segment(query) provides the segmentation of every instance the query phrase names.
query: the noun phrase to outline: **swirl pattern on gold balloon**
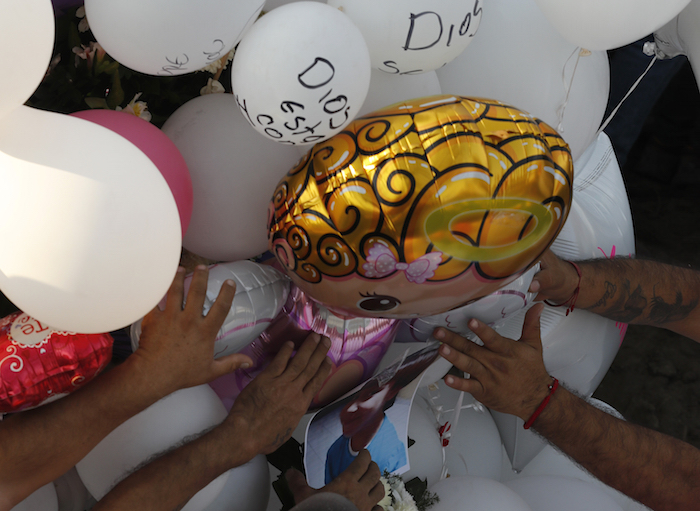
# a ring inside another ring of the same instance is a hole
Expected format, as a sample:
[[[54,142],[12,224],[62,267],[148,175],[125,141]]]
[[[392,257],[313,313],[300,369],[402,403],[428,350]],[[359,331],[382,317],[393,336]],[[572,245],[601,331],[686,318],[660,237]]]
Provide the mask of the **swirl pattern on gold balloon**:
[[[524,270],[546,249],[562,227],[570,207],[573,176],[572,160],[567,144],[551,127],[526,113],[496,101],[436,95],[394,105],[354,121],[344,131],[325,142],[317,144],[279,184],[272,199],[269,229],[271,246],[284,266],[306,282],[318,282],[326,276],[339,278],[355,274],[367,278],[383,278],[365,268],[370,249],[380,243],[390,251],[400,269],[431,252],[442,256],[429,281],[451,280],[472,268],[485,280],[501,279]]]

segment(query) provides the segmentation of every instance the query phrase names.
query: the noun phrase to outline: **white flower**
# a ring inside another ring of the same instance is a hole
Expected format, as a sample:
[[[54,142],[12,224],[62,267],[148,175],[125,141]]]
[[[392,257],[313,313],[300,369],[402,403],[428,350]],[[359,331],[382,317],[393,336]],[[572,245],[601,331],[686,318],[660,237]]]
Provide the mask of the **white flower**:
[[[380,480],[383,485],[384,489],[384,495],[383,499],[379,501],[377,505],[381,506],[385,511],[387,511],[391,504],[392,500],[392,494],[391,487],[389,483],[385,477],[381,477]]]
[[[82,6],[76,10],[76,17],[81,19],[78,25],[79,32],[83,33],[89,31],[89,26],[85,11],[85,7]]]
[[[206,86],[202,87],[200,90],[200,95],[212,94],[217,93],[224,93],[225,89],[223,85],[218,81],[213,79],[214,78],[209,78]]]
[[[123,111],[131,114],[150,122],[152,115],[148,110],[147,102],[141,101],[137,101],[142,94],[143,93],[137,93],[131,101],[130,101],[125,108],[117,107],[116,110],[119,111]]]
[[[235,53],[235,49],[232,49],[226,56],[212,62],[198,71],[204,71],[212,73],[210,74],[215,74],[221,70],[226,68],[228,64],[233,58]]]

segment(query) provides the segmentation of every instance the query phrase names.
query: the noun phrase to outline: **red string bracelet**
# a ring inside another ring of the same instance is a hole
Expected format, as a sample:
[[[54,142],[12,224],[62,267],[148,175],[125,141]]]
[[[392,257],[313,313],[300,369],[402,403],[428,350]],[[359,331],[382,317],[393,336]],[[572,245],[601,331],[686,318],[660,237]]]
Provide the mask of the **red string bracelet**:
[[[528,429],[532,426],[535,421],[546,407],[550,401],[552,396],[558,387],[559,383],[558,379],[552,377],[552,384],[548,386],[549,393],[544,399],[528,420],[524,424],[524,429]]]
[[[543,302],[550,306],[555,307],[567,306],[566,313],[567,317],[571,311],[573,311],[579,294],[581,281],[582,277],[581,271],[578,265],[571,261],[565,261],[572,265],[575,269],[577,273],[578,277],[578,282],[576,287],[572,295],[569,299],[564,302],[560,304],[554,304],[547,300]]]

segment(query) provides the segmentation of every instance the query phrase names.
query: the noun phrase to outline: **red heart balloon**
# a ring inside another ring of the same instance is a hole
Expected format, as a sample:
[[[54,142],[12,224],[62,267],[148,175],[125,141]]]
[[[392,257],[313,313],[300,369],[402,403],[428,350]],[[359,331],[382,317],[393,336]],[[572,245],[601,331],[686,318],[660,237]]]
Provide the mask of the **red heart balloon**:
[[[88,382],[104,369],[111,359],[113,339],[110,334],[80,334],[55,330],[23,312],[16,312],[0,320],[0,413],[16,412],[41,405],[64,396]]]

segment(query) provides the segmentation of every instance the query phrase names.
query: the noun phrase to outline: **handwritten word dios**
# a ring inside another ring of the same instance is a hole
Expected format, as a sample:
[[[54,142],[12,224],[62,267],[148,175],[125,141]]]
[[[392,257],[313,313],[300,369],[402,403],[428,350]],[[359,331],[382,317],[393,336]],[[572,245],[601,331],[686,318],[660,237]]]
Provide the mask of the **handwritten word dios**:
[[[413,57],[391,59],[383,60],[380,69],[391,74],[417,74],[441,67],[458,55],[468,44],[470,39],[476,34],[482,13],[481,0],[476,0],[471,10],[460,16],[459,20],[453,23],[445,20],[445,15],[434,11],[410,12],[404,22],[406,34],[401,50],[406,54],[412,52],[430,52],[444,57],[443,62],[427,64]],[[451,49],[456,50],[446,54],[439,50]],[[417,64],[421,67],[411,67]]]
[[[283,144],[294,145],[312,144],[332,136],[351,120],[350,112],[353,108],[347,95],[343,93],[343,84],[336,79],[336,70],[331,60],[318,56],[307,66],[296,75],[296,84],[286,88],[287,98],[280,101],[270,108],[269,103],[260,101],[254,102],[240,94],[234,94],[238,105],[251,125],[269,138]]]

